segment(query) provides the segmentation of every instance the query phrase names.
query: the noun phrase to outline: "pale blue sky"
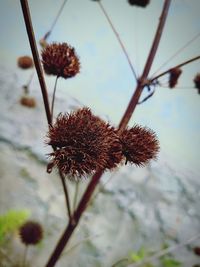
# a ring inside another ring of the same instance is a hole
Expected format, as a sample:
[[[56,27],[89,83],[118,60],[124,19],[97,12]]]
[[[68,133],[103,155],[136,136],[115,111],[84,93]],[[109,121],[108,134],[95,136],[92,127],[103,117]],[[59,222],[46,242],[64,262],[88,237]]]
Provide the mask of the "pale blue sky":
[[[59,80],[57,93],[62,95],[66,92],[94,110],[97,114],[103,114],[109,117],[110,121],[117,125],[127,105],[135,87],[135,81],[127,62],[113,33],[110,28],[97,3],[89,0],[69,0],[48,41],[67,42],[75,47],[81,62],[81,72],[76,78],[68,80]],[[195,74],[200,71],[200,60],[183,68],[183,73],[178,86],[191,86],[191,88],[170,90],[166,88],[157,88],[155,95],[148,101],[137,107],[130,124],[137,123],[151,127],[158,135],[161,145],[161,153],[165,154],[169,159],[176,162],[178,166],[188,166],[196,172],[200,171],[199,161],[200,155],[200,97],[194,89],[192,80]],[[104,5],[121,37],[126,47],[137,73],[140,74],[150,48],[157,25],[163,2],[162,0],[152,0],[146,9],[129,6],[126,0],[101,0]],[[152,74],[175,52],[196,35],[200,32],[200,21],[199,16],[200,0],[172,0],[171,6],[165,29],[151,73]],[[24,75],[16,69],[16,57],[30,53],[30,50],[20,6],[20,1],[14,0],[0,0],[0,11],[1,38],[0,47],[0,64],[7,68],[15,69],[18,75]],[[49,28],[62,2],[61,0],[29,0],[33,23],[37,40],[39,40]],[[200,37],[162,69],[163,70],[192,57],[200,54]],[[54,77],[46,77],[49,90],[53,90]]]

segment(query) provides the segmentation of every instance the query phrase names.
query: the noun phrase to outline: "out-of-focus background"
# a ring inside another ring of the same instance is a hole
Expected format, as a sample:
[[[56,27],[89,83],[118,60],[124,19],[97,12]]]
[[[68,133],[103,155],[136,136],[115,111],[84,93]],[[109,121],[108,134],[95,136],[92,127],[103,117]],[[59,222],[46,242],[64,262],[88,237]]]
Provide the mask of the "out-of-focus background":
[[[151,162],[146,168],[137,168],[133,166],[122,167],[113,173],[106,173],[102,179],[102,184],[110,180],[85,214],[78,229],[64,255],[59,262],[58,266],[108,267],[117,261],[144,248],[146,254],[160,250],[164,246],[177,244],[200,234],[200,183],[199,179],[200,137],[200,96],[194,87],[193,78],[200,70],[200,62],[196,61],[182,68],[183,72],[175,89],[167,89],[168,75],[161,79],[162,87],[157,87],[154,96],[136,108],[129,125],[138,124],[152,128],[156,133],[160,142],[161,149],[157,162]],[[1,94],[0,115],[0,210],[1,216],[11,209],[17,210],[28,209],[32,219],[39,220],[45,229],[45,238],[39,247],[30,249],[28,259],[30,266],[43,266],[56,243],[66,223],[64,199],[60,182],[55,172],[50,175],[46,173],[47,154],[50,150],[44,143],[47,125],[42,98],[36,73],[29,87],[31,96],[36,99],[36,107],[31,109],[21,105],[20,100],[24,93],[22,87],[29,80],[32,70],[22,70],[17,67],[17,58],[31,53],[19,1],[6,0],[0,2],[0,90]],[[74,78],[66,80],[59,78],[55,106],[55,114],[72,110],[82,106],[88,106],[97,114],[117,126],[134,90],[136,82],[119,44],[99,6],[95,1],[85,0],[68,0],[47,42],[66,42],[75,47],[81,63],[81,72]],[[200,27],[199,18],[200,2],[196,0],[177,0],[172,2],[161,42],[149,77],[150,77],[200,54]],[[102,0],[102,4],[108,13],[126,48],[136,72],[140,76],[152,43],[164,1],[152,0],[146,8],[131,6],[124,0]],[[33,24],[39,50],[42,50],[38,42],[50,28],[63,1],[50,0],[38,1],[29,0]],[[16,234],[8,237],[6,244],[0,244],[0,256],[3,266],[14,266],[22,254],[23,248]],[[200,244],[198,240],[174,252],[173,256],[185,266],[189,267],[200,262],[200,258],[191,251],[193,247]],[[56,77],[46,76],[48,90],[51,97]],[[72,198],[74,193],[74,184],[69,183]],[[81,184],[81,192],[88,183],[84,180]],[[184,46],[183,50],[170,60],[170,58]],[[145,90],[140,99],[147,95],[149,91]],[[164,266],[158,260],[154,266]],[[119,266],[128,266],[123,261]],[[76,243],[80,244],[69,251]],[[160,68],[168,60],[167,64]]]

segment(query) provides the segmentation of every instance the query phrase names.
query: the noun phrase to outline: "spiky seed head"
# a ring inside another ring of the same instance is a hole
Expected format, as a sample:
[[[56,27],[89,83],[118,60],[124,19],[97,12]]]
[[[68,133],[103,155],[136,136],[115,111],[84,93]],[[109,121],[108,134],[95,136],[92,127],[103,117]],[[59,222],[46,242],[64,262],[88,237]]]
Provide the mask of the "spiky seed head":
[[[19,230],[20,238],[23,244],[24,243],[26,245],[35,245],[37,244],[42,240],[43,236],[43,231],[42,227],[39,223],[32,221],[28,221],[22,225]]]
[[[177,68],[172,68],[169,72],[169,86],[170,88],[174,88],[178,82],[178,80],[182,72],[182,70],[180,68],[176,67]]]
[[[130,5],[134,5],[142,7],[145,7],[149,4],[150,0],[128,0],[128,1]]]
[[[32,97],[27,96],[23,96],[22,98],[21,96],[20,103],[20,104],[29,108],[33,108],[36,107],[36,100]]]
[[[42,61],[45,73],[47,74],[54,75],[56,76],[65,78],[65,79],[73,77],[80,72],[80,64],[78,56],[76,54],[75,49],[66,43],[51,43],[53,44],[48,44],[42,51]]]
[[[56,148],[56,151],[50,154],[51,161],[47,168],[49,173],[55,165],[64,175],[68,175],[74,178],[79,178],[90,174],[99,169],[110,169],[116,166],[122,157],[121,146],[118,135],[116,133],[113,127],[112,127],[97,116],[93,115],[89,108],[83,108],[69,114],[59,114],[55,123],[49,130],[47,135],[48,139],[47,143]]]
[[[32,58],[29,56],[21,56],[23,57],[19,57],[17,61],[18,67],[22,69],[28,69],[33,67],[34,65]]]
[[[159,143],[156,136],[154,132],[148,128],[139,126],[140,125],[135,125],[134,127],[130,128],[126,128],[120,135],[120,137],[122,145],[122,152],[123,154],[126,159],[126,163],[129,162],[139,166],[143,166],[148,163],[151,159],[155,159],[159,150]]]

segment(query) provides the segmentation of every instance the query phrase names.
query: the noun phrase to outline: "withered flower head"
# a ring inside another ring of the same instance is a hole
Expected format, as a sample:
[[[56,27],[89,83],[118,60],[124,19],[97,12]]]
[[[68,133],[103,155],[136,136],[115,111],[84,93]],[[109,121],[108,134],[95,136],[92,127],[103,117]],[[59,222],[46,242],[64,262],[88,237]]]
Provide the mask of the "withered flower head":
[[[47,45],[43,50],[42,53],[42,61],[44,69],[47,75],[48,74],[57,75],[55,76],[66,78],[64,79],[70,78],[76,75],[80,70],[80,63],[77,55],[76,54],[75,49],[66,43],[59,44],[55,43]]]
[[[57,150],[50,154],[52,160],[48,166],[48,171],[51,172],[52,167],[56,166],[65,175],[69,175],[72,177],[79,177],[92,174],[96,170],[105,168],[110,169],[116,166],[122,159],[121,146],[118,135],[116,133],[113,127],[106,123],[98,117],[93,115],[89,108],[83,108],[69,114],[59,114],[55,123],[50,129],[47,135],[48,139],[48,144],[56,148]]]
[[[136,5],[141,7],[145,7],[149,4],[150,0],[128,0],[129,4],[132,5]]]
[[[197,73],[197,74],[194,79],[193,82],[194,80],[195,88],[199,89],[198,90],[199,95],[200,93],[200,73]]]
[[[41,241],[43,237],[43,231],[42,227],[39,223],[32,221],[28,221],[20,227],[19,232],[22,243],[24,243],[26,245],[35,245]]]
[[[20,101],[21,105],[31,108],[34,108],[36,106],[36,102],[34,98],[32,97],[26,96],[22,96],[24,97],[21,97]]]
[[[154,132],[148,128],[135,125],[135,126],[129,129],[128,128],[123,131],[120,136],[121,141],[122,145],[122,152],[126,159],[126,163],[129,162],[139,166],[143,166],[148,163],[151,159],[155,159],[157,154],[159,150],[159,143]]]
[[[170,88],[174,88],[176,85],[178,81],[179,76],[181,75],[182,71],[180,68],[172,68],[169,72],[169,86]]]
[[[32,58],[29,56],[21,56],[23,57],[19,57],[17,63],[19,68],[26,69],[32,68],[34,65]]]

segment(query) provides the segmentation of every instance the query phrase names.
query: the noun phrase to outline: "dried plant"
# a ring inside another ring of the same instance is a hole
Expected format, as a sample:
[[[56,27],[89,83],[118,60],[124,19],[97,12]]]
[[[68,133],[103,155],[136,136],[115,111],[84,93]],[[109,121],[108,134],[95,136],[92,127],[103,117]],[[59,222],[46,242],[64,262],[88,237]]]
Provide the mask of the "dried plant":
[[[47,45],[46,46],[42,52],[42,61],[45,73],[48,74],[54,75],[58,77],[62,77],[66,79],[74,76],[79,73],[80,69],[80,63],[77,55],[76,54],[75,49],[66,43],[59,44],[55,43]]]
[[[38,76],[40,81],[49,127],[47,144],[52,146],[53,152],[49,155],[51,159],[47,169],[50,173],[53,167],[57,168],[61,178],[64,191],[67,200],[68,195],[64,177],[69,175],[74,179],[88,176],[94,173],[78,205],[72,213],[68,207],[69,220],[67,226],[47,263],[46,267],[54,267],[70,238],[76,228],[83,213],[87,207],[90,199],[104,171],[118,166],[125,157],[125,163],[129,162],[136,165],[141,166],[147,164],[151,159],[155,159],[159,149],[159,144],[155,133],[151,130],[137,125],[131,128],[127,126],[130,119],[139,101],[139,99],[144,88],[150,86],[162,76],[170,73],[170,87],[173,88],[176,84],[181,72],[179,68],[191,62],[200,58],[200,56],[183,63],[151,79],[147,79],[154,60],[167,16],[171,0],[165,0],[156,33],[143,71],[139,79],[134,75],[137,81],[137,86],[126,110],[120,122],[117,130],[109,124],[93,114],[89,108],[83,108],[67,114],[60,114],[55,121],[55,123],[52,123],[54,101],[52,101],[52,108],[50,113],[48,94],[45,83],[35,41],[27,0],[21,0],[22,9]],[[62,77],[65,79],[73,77],[80,71],[80,63],[74,48],[65,43],[60,44],[54,43],[45,46],[42,52],[42,61],[44,70],[46,74],[55,75],[57,78]],[[145,7],[150,1],[128,1],[132,5],[138,5]],[[100,1],[96,1],[102,9],[116,35],[118,35]],[[117,39],[122,44],[120,37]],[[67,205],[71,206],[68,200]],[[123,45],[120,46],[125,49]]]
[[[122,159],[121,146],[118,136],[113,128],[98,117],[93,115],[88,108],[83,108],[69,114],[60,114],[57,118],[55,124],[51,126],[47,135],[49,139],[48,144],[56,148],[56,150],[50,154],[52,161],[49,166],[57,166],[60,171],[65,175],[69,175],[73,177],[78,177],[90,175],[99,169],[106,168],[112,168]]]
[[[126,159],[126,163],[129,162],[134,164],[138,166],[143,166],[148,163],[151,159],[155,159],[159,150],[159,143],[157,139],[156,135],[151,129],[140,127],[142,126],[135,125],[135,126],[131,128],[127,128],[121,133],[120,138],[122,145],[122,152]]]
[[[39,223],[32,221],[28,221],[22,225],[19,230],[19,233],[21,241],[26,245],[35,245],[39,243],[42,240],[43,236],[43,231],[42,227]]]
[[[172,68],[169,72],[169,86],[170,88],[174,88],[178,82],[178,80],[182,72],[182,70],[180,68],[176,67],[177,68]]]

